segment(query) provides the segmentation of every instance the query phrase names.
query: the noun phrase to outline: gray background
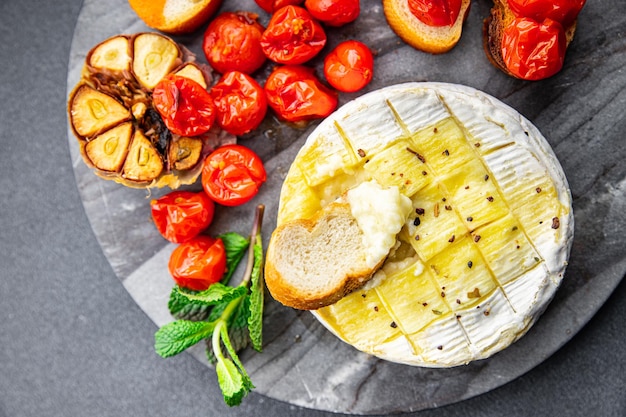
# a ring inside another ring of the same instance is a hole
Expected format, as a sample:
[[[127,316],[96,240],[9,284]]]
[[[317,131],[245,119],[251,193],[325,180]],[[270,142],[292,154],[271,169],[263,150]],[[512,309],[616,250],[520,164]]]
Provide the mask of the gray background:
[[[131,299],[104,256],[87,219],[79,196],[67,143],[65,110],[67,67],[74,28],[80,9],[81,1],[41,2],[32,1],[5,1],[0,4],[0,56],[3,69],[0,82],[2,142],[0,169],[1,256],[0,303],[3,313],[0,328],[0,416],[147,415],[291,415],[320,416],[333,414],[294,407],[253,393],[240,408],[230,409],[221,403],[214,373],[187,354],[164,361],[153,352],[153,336],[156,326]],[[623,282],[588,324],[561,349],[529,373],[489,393],[442,408],[415,413],[420,416],[581,415],[626,415],[626,359],[624,313],[625,286]],[[623,61],[623,30],[610,32],[618,35],[616,57]],[[622,2],[602,2],[607,10],[625,10]]]

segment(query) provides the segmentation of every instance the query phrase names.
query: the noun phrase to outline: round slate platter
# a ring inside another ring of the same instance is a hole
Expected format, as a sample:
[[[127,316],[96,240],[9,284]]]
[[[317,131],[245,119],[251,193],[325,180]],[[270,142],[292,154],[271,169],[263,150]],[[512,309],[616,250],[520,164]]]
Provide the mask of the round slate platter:
[[[240,355],[259,393],[292,404],[315,409],[354,414],[384,414],[432,408],[466,399],[503,385],[535,367],[567,342],[596,312],[624,276],[626,239],[626,151],[622,134],[626,129],[626,39],[623,32],[626,18],[615,2],[589,2],[581,13],[576,37],[568,52],[564,68],[557,76],[536,83],[511,79],[489,65],[482,48],[482,21],[489,13],[490,1],[473,1],[460,43],[450,53],[437,56],[420,53],[400,41],[385,22],[380,0],[361,0],[361,13],[356,22],[339,29],[328,29],[328,45],[312,63],[321,75],[322,56],[343,39],[363,40],[376,53],[374,81],[358,94],[341,94],[340,105],[370,90],[406,81],[438,81],[464,84],[493,95],[520,112],[539,128],[552,146],[568,178],[573,197],[576,231],[566,278],[546,312],[524,338],[491,358],[453,369],[428,369],[389,363],[357,351],[334,337],[308,313],[285,308],[267,297],[263,353],[246,350]],[[68,140],[77,183],[86,212],[103,251],[122,284],[150,318],[159,326],[173,320],[166,307],[172,283],[167,271],[167,260],[174,247],[159,236],[150,218],[149,200],[168,191],[131,189],[97,178],[83,163],[74,138],[68,128]],[[290,163],[315,124],[299,129],[288,127],[268,116],[258,131],[239,140],[253,149],[266,161],[269,179],[254,201],[236,208],[218,209],[211,234],[232,231],[249,234],[256,204],[265,203],[264,242],[274,228],[279,190]],[[113,35],[150,30],[138,19],[125,0],[85,1],[77,23],[69,62],[68,93],[78,81],[86,53],[98,43]],[[251,0],[226,0],[221,10],[247,10],[259,13],[261,23],[266,24],[270,17]],[[202,29],[194,34],[175,38],[204,59],[201,49]],[[208,367],[202,345],[188,351]],[[255,75],[261,82],[271,70],[269,63]],[[602,18],[607,15],[616,16],[609,22]]]

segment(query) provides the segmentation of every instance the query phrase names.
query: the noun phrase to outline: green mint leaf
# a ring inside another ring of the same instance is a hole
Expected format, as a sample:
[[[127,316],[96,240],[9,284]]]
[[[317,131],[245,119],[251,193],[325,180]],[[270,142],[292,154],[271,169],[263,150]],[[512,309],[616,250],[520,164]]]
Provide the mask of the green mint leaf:
[[[176,355],[181,352],[197,343],[201,340],[210,337],[215,327],[215,323],[200,321],[180,320],[166,324],[155,333],[155,349],[157,353],[164,358]]]
[[[262,268],[263,262],[263,250],[261,244],[258,243],[254,245],[254,265],[252,269],[249,302],[250,300],[249,313],[247,322],[250,336],[250,340],[254,349],[260,352],[262,351],[262,332],[263,320],[264,298],[264,289]]]
[[[216,365],[216,371],[219,385],[223,395],[225,403],[230,406],[235,406],[240,405],[243,398],[249,391],[243,381],[243,378],[235,364],[229,358],[222,358]]]
[[[231,342],[228,332],[227,328],[225,326],[221,328],[220,334],[221,340],[225,347],[232,360],[239,370],[242,378],[242,382],[247,392],[255,388],[236,352]]]
[[[229,328],[233,329],[238,328],[246,328],[247,326],[249,311],[249,296],[246,294],[242,299],[240,304],[229,322]]]
[[[195,292],[183,289],[177,285],[172,288],[168,303],[168,308],[171,314],[176,318],[196,321],[205,320],[208,315],[210,308],[208,305],[201,303],[197,303],[189,299],[185,294],[195,294]]]
[[[206,290],[194,293],[188,293],[179,290],[179,294],[188,299],[191,303],[210,306],[229,302],[246,294],[247,290],[246,288],[241,286],[235,287],[231,287],[218,282],[213,284]]]
[[[241,299],[240,303],[231,315],[225,318],[228,328],[228,333],[234,350],[238,352],[248,346],[249,342],[249,338],[247,326],[247,320],[249,309],[249,303],[248,296],[246,295]],[[209,316],[209,321],[215,321],[219,320],[228,304],[224,303],[214,307]],[[216,363],[216,358],[212,348],[208,347],[206,351],[207,359],[214,364]]]
[[[228,284],[239,263],[245,254],[249,244],[249,239],[246,238],[234,232],[228,232],[230,233],[225,233],[219,236],[223,241],[226,253],[226,262],[227,266],[225,276],[219,281],[223,284]]]

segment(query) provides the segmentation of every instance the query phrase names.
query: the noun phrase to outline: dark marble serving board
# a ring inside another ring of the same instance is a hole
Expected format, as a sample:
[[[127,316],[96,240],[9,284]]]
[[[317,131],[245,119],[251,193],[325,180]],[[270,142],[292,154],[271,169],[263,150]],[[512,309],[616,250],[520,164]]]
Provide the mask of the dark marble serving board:
[[[509,78],[489,64],[482,49],[482,21],[490,9],[490,1],[473,1],[460,43],[448,54],[436,56],[417,52],[397,38],[386,23],[379,0],[361,0],[362,13],[356,22],[339,29],[328,30],[329,42],[322,54],[344,39],[358,39],[369,45],[376,54],[374,80],[359,94],[341,94],[341,104],[366,92],[393,84],[410,81],[441,81],[468,85],[493,95],[520,112],[542,131],[561,162],[572,190],[576,229],[570,261],[563,284],[541,319],[521,340],[491,358],[453,369],[428,369],[389,363],[359,352],[335,338],[308,313],[285,308],[268,298],[264,323],[264,350],[262,354],[247,350],[241,355],[259,394],[300,406],[353,414],[381,414],[419,410],[453,403],[494,389],[522,375],[549,357],[585,325],[622,279],[626,270],[626,147],[623,140],[626,129],[626,17],[623,1],[596,1],[587,3],[580,16],[577,35],[568,52],[564,69],[556,76],[540,82],[527,82]],[[75,138],[67,132],[76,179],[86,212],[103,251],[124,286],[151,320],[160,326],[172,320],[166,306],[172,283],[166,267],[173,246],[159,236],[150,219],[149,200],[168,191],[131,189],[98,178],[83,164]],[[279,187],[294,156],[315,124],[299,130],[279,123],[269,115],[259,131],[239,139],[266,160],[269,180],[255,200],[243,206],[218,210],[211,232],[235,231],[246,235],[250,230],[255,204],[265,203],[264,242],[274,227]],[[87,50],[112,35],[150,30],[136,16],[125,0],[86,0],[76,25],[69,65],[68,94],[78,80]],[[265,25],[269,17],[251,0],[225,0],[222,10],[244,9],[257,12]],[[200,32],[175,38],[202,57]],[[202,345],[189,352],[208,367]],[[260,81],[271,71],[269,64],[257,74]],[[321,57],[312,62],[320,71]]]

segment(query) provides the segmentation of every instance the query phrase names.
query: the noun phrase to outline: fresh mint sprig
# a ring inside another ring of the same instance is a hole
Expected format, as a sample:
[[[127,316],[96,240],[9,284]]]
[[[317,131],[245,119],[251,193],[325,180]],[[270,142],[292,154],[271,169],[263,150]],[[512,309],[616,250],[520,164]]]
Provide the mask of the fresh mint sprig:
[[[178,287],[173,288],[168,305],[172,314],[176,315],[186,311],[199,311],[199,309],[213,308],[205,313],[206,319],[199,321],[180,319],[165,325],[155,333],[155,350],[161,357],[169,357],[177,354],[205,339],[209,340],[207,355],[215,364],[218,381],[226,403],[230,406],[239,405],[244,397],[254,388],[253,384],[236,352],[247,345],[241,339],[242,328],[247,327],[248,331],[247,337],[255,350],[262,351],[262,327],[264,296],[263,267],[263,252],[261,232],[264,206],[260,205],[256,209],[252,232],[249,240],[234,233],[222,235],[227,254],[227,264],[229,273],[218,283],[201,292],[190,292]],[[243,278],[238,286],[234,287],[226,285],[243,256],[247,248],[248,259]]]

